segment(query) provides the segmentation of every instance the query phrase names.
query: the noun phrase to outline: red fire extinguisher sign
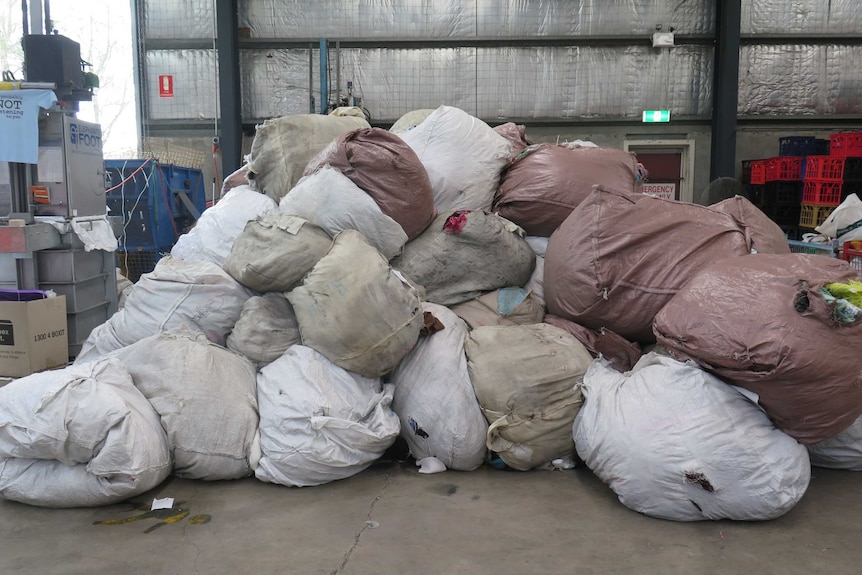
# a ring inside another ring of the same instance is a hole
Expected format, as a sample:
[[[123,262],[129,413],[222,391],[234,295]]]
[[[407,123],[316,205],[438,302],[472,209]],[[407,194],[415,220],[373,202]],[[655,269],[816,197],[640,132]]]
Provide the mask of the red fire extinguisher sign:
[[[173,79],[173,75],[159,75],[159,96],[163,98],[174,97]]]

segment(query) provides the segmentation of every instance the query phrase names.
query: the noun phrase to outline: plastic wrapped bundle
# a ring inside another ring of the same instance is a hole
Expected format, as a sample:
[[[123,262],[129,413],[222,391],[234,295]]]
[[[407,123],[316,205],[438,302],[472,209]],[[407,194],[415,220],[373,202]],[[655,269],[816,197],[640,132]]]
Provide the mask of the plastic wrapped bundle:
[[[601,355],[620,371],[627,371],[633,367],[643,354],[640,345],[630,341],[607,329],[595,330],[589,329],[567,320],[549,314],[542,318],[544,322],[563,329],[578,339],[594,357]]]
[[[520,125],[510,122],[508,122],[494,127],[494,131],[508,140],[512,146],[511,150],[512,158],[518,155],[526,148],[531,145],[526,136],[526,129],[525,125]]]
[[[741,196],[735,196],[709,206],[714,210],[729,214],[737,221],[741,228],[751,235],[752,241],[752,249],[758,253],[781,254],[790,253],[789,245],[782,229],[764,213],[747,199]]]
[[[255,384],[256,371],[248,360],[208,341],[202,333],[181,329],[148,338],[112,354],[127,367],[136,386],[160,416],[162,426],[166,431],[174,463],[174,475],[189,479],[214,480],[237,479],[251,475],[259,459],[258,420]]]
[[[425,288],[427,301],[444,305],[451,305],[467,301],[489,291],[510,286],[522,286],[529,280],[535,264],[535,256],[524,238],[524,232],[516,225],[494,214],[483,212],[457,211],[439,216],[420,237],[406,245],[402,254],[391,263]]]
[[[254,475],[262,481],[290,486],[311,486],[349,477],[367,468],[393,444],[400,431],[399,418],[390,410],[393,394],[393,385],[382,385],[380,379],[363,377],[340,368],[312,349],[298,345],[292,347],[280,358],[262,369],[257,379],[260,414],[261,459]]]
[[[745,388],[758,395],[760,404],[778,428],[804,444],[817,443],[833,437],[848,428],[862,413],[862,372],[857,356],[846,351],[862,347],[862,318],[844,324],[838,300],[822,290],[832,283],[844,283],[859,279],[858,273],[844,261],[815,255],[795,254],[777,255],[756,254],[714,262],[696,275],[655,318],[654,330],[659,343],[674,357],[681,360],[694,360],[727,382]]]
[[[484,122],[457,108],[442,105],[414,128],[401,134],[404,141],[414,150],[425,167],[431,182],[435,205],[439,213],[447,213],[457,209],[480,210],[490,210],[494,193],[499,183],[500,173],[508,162],[511,152],[511,144]]]
[[[352,130],[370,127],[360,109],[353,108],[355,115],[342,115],[341,108],[331,115],[307,114],[298,114],[267,120],[256,128],[248,159],[248,179],[253,187],[278,202],[296,185],[309,161],[335,139],[341,135]]]
[[[229,254],[235,241],[243,231],[248,222],[275,210],[278,206],[271,199],[247,186],[238,186],[229,191],[221,200],[212,207],[204,211],[197,223],[188,233],[181,235],[171,250],[171,256],[189,261],[207,261],[222,266]]]
[[[537,144],[524,149],[506,168],[494,201],[494,211],[524,228],[528,234],[538,236],[550,236],[577,206],[591,194],[594,185],[602,185],[609,189],[634,193],[637,188],[637,162],[633,154],[612,148],[582,147],[571,149],[550,144]]]
[[[261,296],[252,297],[244,304],[240,317],[226,340],[227,348],[247,358],[259,367],[270,363],[282,355],[288,348],[301,342],[296,314],[286,297],[281,293],[268,293]]]
[[[368,243],[389,259],[394,257],[400,253],[408,238],[400,224],[384,213],[373,199],[339,171],[330,167],[324,167],[313,174],[302,178],[297,185],[280,201],[279,210],[284,213],[294,214],[307,220],[325,230],[332,238],[347,229],[360,232]]]
[[[399,136],[380,128],[363,128],[341,135],[310,161],[304,172],[306,176],[327,165],[340,171],[361,189],[374,199],[383,212],[401,225],[410,240],[415,238],[437,217],[430,180],[424,166],[414,151]]]
[[[402,274],[390,268],[386,259],[366,242],[359,232],[347,230],[337,236],[329,253],[318,262],[299,287],[286,294],[296,313],[303,344],[317,350],[338,366],[368,377],[379,377],[391,371],[414,346],[423,324],[423,318],[419,293]]]
[[[629,340],[641,343],[653,343],[652,322],[656,314],[699,270],[717,259],[749,254],[751,249],[750,236],[745,233],[731,216],[700,206],[618,191],[604,190],[598,185],[591,195],[576,208],[550,238],[545,263],[544,287],[547,312],[595,330],[606,328]]]
[[[418,460],[434,456],[449,469],[468,471],[478,468],[484,462],[486,451],[485,445],[488,425],[476,399],[468,372],[464,346],[468,331],[467,326],[453,313],[444,307],[430,303],[423,303],[423,310],[439,321],[442,328],[421,338],[416,346],[392,373],[390,380],[396,387],[392,408],[401,420],[401,434],[409,446],[411,454]]]
[[[493,291],[463,303],[455,305],[451,309],[473,329],[484,326],[495,325],[521,325],[542,323],[544,315],[544,308],[542,302],[535,297],[528,289],[513,287]]]
[[[631,509],[654,517],[680,521],[731,519],[738,520],[766,520],[778,517],[790,510],[804,495],[810,480],[809,460],[806,448],[775,428],[764,413],[746,397],[717,378],[692,365],[684,364],[667,357],[649,353],[630,372],[620,373],[603,360],[595,360],[584,377],[583,390],[586,402],[575,420],[573,431],[578,453],[590,469],[616,493],[622,503]]]
[[[188,261],[168,256],[158,262],[154,271],[141,277],[129,295],[123,308],[91,332],[76,359],[76,363],[87,362],[148,337],[181,326],[189,326],[203,331],[210,341],[222,345],[240,316],[244,303],[252,294],[217,265],[206,261]]]
[[[14,381],[0,389],[0,498],[47,507],[80,507],[112,504],[143,493],[157,486],[170,474],[172,464],[166,436],[157,414],[144,396],[135,387],[126,368],[118,360],[103,360],[89,364],[70,366],[64,369],[37,373]]]
[[[244,230],[236,240],[224,264],[224,270],[240,283],[259,292],[288,291],[295,287],[329,249],[332,239],[325,231],[297,216],[283,213],[266,214],[247,223]]]
[[[555,459],[571,457],[575,449],[570,428],[582,403],[580,388],[583,376],[592,359],[582,344],[563,330],[547,324],[479,327],[471,332],[465,345],[470,375],[479,404],[490,424],[486,446],[498,454],[507,465],[519,470],[527,470],[549,463]]]
[[[862,471],[862,416],[849,427],[837,435],[824,441],[808,445],[809,453],[812,465],[820,467],[858,471]]]

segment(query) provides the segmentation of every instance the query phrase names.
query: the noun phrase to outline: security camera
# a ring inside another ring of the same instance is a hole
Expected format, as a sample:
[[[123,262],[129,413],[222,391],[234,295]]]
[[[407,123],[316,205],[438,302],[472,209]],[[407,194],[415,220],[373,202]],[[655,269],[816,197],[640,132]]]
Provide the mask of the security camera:
[[[218,145],[220,144],[220,139],[218,136],[214,136],[212,139],[212,144],[217,146]]]

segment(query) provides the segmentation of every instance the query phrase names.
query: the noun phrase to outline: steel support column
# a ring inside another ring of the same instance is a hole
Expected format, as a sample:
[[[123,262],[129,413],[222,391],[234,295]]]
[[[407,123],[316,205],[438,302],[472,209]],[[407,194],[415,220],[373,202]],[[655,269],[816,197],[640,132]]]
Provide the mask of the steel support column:
[[[220,112],[220,145],[222,156],[222,176],[225,177],[240,167],[242,151],[242,131],[238,23],[238,0],[216,0],[218,77]]]
[[[716,38],[713,93],[712,135],[711,144],[710,180],[722,177],[735,177],[736,132],[738,97],[739,59],[741,12],[741,0],[722,0],[716,2]]]

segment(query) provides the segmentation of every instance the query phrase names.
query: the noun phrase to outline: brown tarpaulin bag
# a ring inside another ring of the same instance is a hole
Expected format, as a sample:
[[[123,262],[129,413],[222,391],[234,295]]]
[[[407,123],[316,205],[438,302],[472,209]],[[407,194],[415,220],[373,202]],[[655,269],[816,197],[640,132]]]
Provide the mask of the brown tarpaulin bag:
[[[571,149],[550,144],[538,144],[529,147],[516,156],[504,172],[494,203],[494,211],[522,227],[530,236],[550,236],[577,206],[588,197],[595,185],[599,184],[609,189],[631,192],[636,192],[637,162],[633,154],[612,148],[582,147]]]
[[[637,343],[631,342],[609,330],[593,330],[556,316],[545,315],[543,322],[561,328],[577,338],[594,357],[600,355],[609,361],[612,366],[619,371],[629,371],[638,361],[642,355],[641,347]]]
[[[526,137],[526,129],[525,125],[519,125],[512,122],[507,122],[493,128],[495,132],[507,139],[512,145],[512,156],[513,158],[519,154],[531,144]]]
[[[375,200],[383,212],[401,225],[409,239],[413,239],[423,232],[436,216],[431,182],[424,166],[414,151],[398,135],[379,128],[362,128],[341,135],[308,163],[303,175],[309,175],[327,164],[340,171]]]
[[[656,313],[705,265],[717,259],[750,254],[751,241],[732,217],[705,207],[637,194],[606,190],[597,185],[596,190],[576,209],[550,238],[545,263],[545,296],[547,312],[592,329],[606,328],[629,340],[643,344],[655,342],[651,327]]]
[[[804,444],[816,443],[834,436],[850,426],[862,412],[862,363],[857,352],[862,346],[862,320],[843,325],[834,318],[834,310],[819,291],[825,284],[862,278],[844,261],[817,255],[792,254],[782,255],[757,254],[719,261],[707,267],[686,285],[656,317],[654,328],[659,343],[674,357],[681,360],[693,359],[725,381],[756,393],[760,404],[778,427]]]
[[[353,116],[306,114],[293,115],[267,120],[256,128],[249,155],[247,176],[253,188],[279,202],[298,182],[308,162],[338,136],[355,129],[370,126],[357,108],[352,109],[362,117]]]
[[[752,249],[759,253],[782,254],[788,254],[790,251],[786,236],[779,226],[764,213],[747,199],[738,195],[709,206],[711,209],[729,214],[744,228],[748,228],[752,239]]]

